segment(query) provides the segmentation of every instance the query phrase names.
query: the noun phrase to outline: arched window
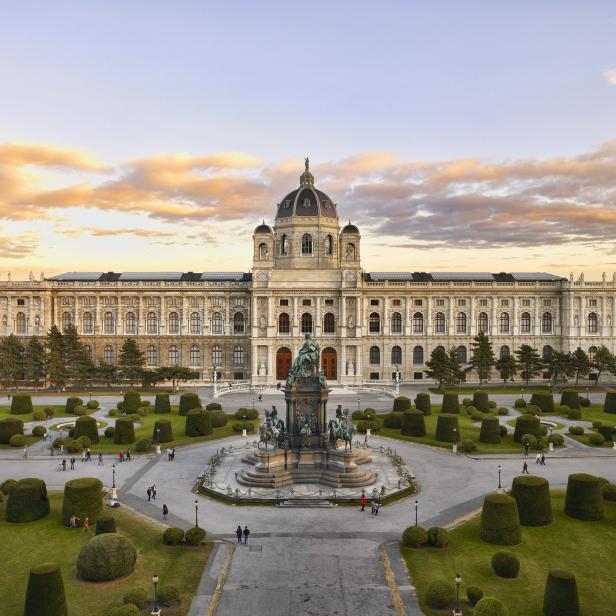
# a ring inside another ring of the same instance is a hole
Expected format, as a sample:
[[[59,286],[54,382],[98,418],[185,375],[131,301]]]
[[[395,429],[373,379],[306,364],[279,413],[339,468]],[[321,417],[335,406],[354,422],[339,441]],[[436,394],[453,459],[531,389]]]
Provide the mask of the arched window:
[[[280,251],[281,255],[288,255],[289,253],[289,244],[287,235],[285,234],[286,235],[282,235],[280,243]]]
[[[105,312],[103,319],[103,334],[115,334],[115,318],[113,312]]]
[[[323,321],[323,332],[326,334],[335,334],[335,318],[333,313],[325,313]]]
[[[189,321],[190,325],[190,334],[201,334],[201,317],[198,312],[191,313]]]
[[[415,346],[413,349],[413,364],[420,365],[424,363],[424,351],[422,346]]]
[[[510,318],[508,313],[504,312],[500,314],[499,323],[499,332],[502,334],[508,334],[509,330]]]
[[[398,365],[399,368],[402,361],[402,350],[400,346],[393,346],[391,350],[391,361],[392,365]]]
[[[218,345],[214,345],[212,348],[212,360],[214,367],[220,367],[222,364],[223,360],[223,356],[221,347]]]
[[[434,321],[434,333],[445,333],[445,316],[443,312],[439,312],[435,314]]]
[[[378,334],[381,330],[380,325],[380,316],[377,312],[370,313],[369,322],[369,332]]]
[[[168,353],[168,365],[171,366],[175,366],[179,364],[179,353],[178,349],[175,345],[171,345],[169,348]]]
[[[268,256],[268,251],[267,244],[262,242],[259,246],[259,259],[262,260],[267,260],[269,255]]]
[[[281,313],[278,318],[278,334],[289,334],[290,330],[290,321],[288,313]]]
[[[505,345],[504,345],[500,347],[499,356],[502,360],[510,356],[510,350],[509,346]]]
[[[436,351],[438,350],[440,352],[444,352],[445,350],[445,348],[441,345],[437,346],[434,350]]]
[[[105,363],[110,364],[114,364],[115,362],[115,355],[113,347],[110,345],[106,345],[104,348],[103,356]]]
[[[191,366],[201,366],[201,351],[197,345],[191,345],[189,352],[189,358]]]
[[[148,312],[146,316],[146,328],[147,334],[158,334],[158,318],[156,312]]]
[[[397,334],[402,332],[402,318],[400,312],[393,312],[391,319],[391,333]]]
[[[543,347],[542,352],[542,358],[545,362],[546,361],[550,358],[553,352],[553,348],[549,345],[547,345]]]
[[[542,327],[542,333],[551,333],[552,331],[552,314],[548,312],[545,312],[542,316],[542,321],[541,319]]]
[[[356,252],[355,249],[355,245],[352,243],[348,243],[346,246],[345,252],[345,256],[347,260],[355,260],[355,256]]]
[[[136,316],[134,312],[128,312],[125,317],[125,334],[132,335],[137,334],[137,321]]]
[[[596,360],[597,350],[598,350],[596,346],[590,346],[588,352],[588,357],[589,361],[593,362]]]
[[[369,355],[369,363],[372,365],[379,365],[380,363],[380,348],[377,346],[373,346],[370,348]]]
[[[598,321],[597,314],[593,312],[591,312],[588,316],[588,333],[589,333],[593,334],[598,332]]]
[[[16,316],[16,333],[27,333],[27,321],[25,313],[19,311]],[[62,322],[64,330],[67,326],[70,325],[70,313],[64,313]],[[68,315],[69,317],[68,324],[64,326],[64,315]]]
[[[245,333],[245,319],[243,313],[239,312],[236,312],[233,317],[234,331],[235,334],[241,333]]]
[[[413,333],[423,333],[424,323],[423,313],[416,312],[413,316]]]
[[[213,334],[223,334],[223,319],[221,313],[217,312],[213,312],[211,320],[211,329]]]
[[[82,330],[83,334],[94,334],[94,320],[91,312],[84,312],[82,319]]]
[[[234,347],[233,352],[233,363],[234,365],[239,366],[244,364],[244,349],[242,346],[238,345]]]
[[[304,313],[301,317],[301,329],[302,333],[313,333],[313,321],[311,313]]]
[[[456,332],[459,333],[466,333],[467,321],[467,317],[465,313],[461,312],[457,314],[456,321]]]
[[[477,322],[478,332],[480,333],[489,334],[489,324],[488,315],[485,311],[478,314]]]
[[[527,312],[522,312],[520,319],[520,333],[531,333],[531,315]]]
[[[170,312],[168,320],[168,334],[180,334],[180,323],[179,316],[177,312]]]
[[[313,243],[311,234],[305,233],[302,238],[301,251],[303,255],[311,255],[313,250]]]
[[[146,352],[146,360],[148,366],[156,366],[158,362],[157,353],[157,348],[153,345],[148,345]]]
[[[65,311],[62,315],[62,321],[61,319],[62,329],[64,331],[66,331],[68,327],[72,324],[72,317],[70,313]],[[25,323],[25,314],[23,313],[18,313],[18,318],[20,314],[21,315],[22,315],[24,319],[24,325]],[[22,331],[25,332],[25,329]]]
[[[462,364],[467,363],[467,351],[466,347],[461,345],[457,347],[457,355],[458,361]]]
[[[334,244],[332,236],[329,233],[326,237],[325,244],[325,250],[327,255],[333,255],[333,246]]]

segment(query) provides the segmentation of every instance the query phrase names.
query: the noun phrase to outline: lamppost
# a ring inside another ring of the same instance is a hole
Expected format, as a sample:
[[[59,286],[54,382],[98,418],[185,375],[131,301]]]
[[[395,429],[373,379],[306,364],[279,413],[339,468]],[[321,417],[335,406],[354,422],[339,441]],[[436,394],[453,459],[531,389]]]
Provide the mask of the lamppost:
[[[161,453],[160,444],[160,429],[159,426],[156,430],[156,453],[159,454]]]
[[[589,387],[586,387],[586,398],[588,401],[589,397]]]
[[[418,526],[418,500],[415,500],[415,526]]]
[[[461,576],[457,573],[455,578],[456,590],[456,609],[455,616],[461,616],[461,614],[459,602],[459,594],[461,582]]]
[[[358,396],[357,403],[357,411],[360,411],[360,399]]]
[[[157,616],[160,614],[160,610],[158,606],[157,597],[157,587],[159,580],[158,575],[154,574],[152,578],[152,580],[154,588],[154,603],[153,608],[151,614],[153,616]]]
[[[498,489],[500,490],[502,489],[501,480],[501,472],[502,468],[500,464],[498,466]]]
[[[198,522],[198,501],[196,498],[194,502],[195,506],[195,527],[197,528],[199,527]]]
[[[111,497],[113,501],[117,500],[117,492],[115,480],[115,472],[116,466],[114,463],[112,466],[112,488]]]
[[[243,422],[243,428],[242,435],[243,437],[247,437],[246,422],[246,417],[245,413],[242,414]]]

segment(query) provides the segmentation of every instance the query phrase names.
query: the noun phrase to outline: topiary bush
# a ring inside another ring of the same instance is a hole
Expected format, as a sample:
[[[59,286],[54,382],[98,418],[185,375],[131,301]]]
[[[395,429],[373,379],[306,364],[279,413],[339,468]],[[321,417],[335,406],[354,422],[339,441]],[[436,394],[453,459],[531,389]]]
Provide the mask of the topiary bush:
[[[150,408],[148,407],[141,407],[137,409],[137,414],[139,417],[143,417],[148,416],[150,412]]]
[[[76,397],[68,397],[65,404],[65,414],[73,414],[75,408],[83,404],[83,399]]]
[[[392,411],[396,412],[403,411],[407,410],[411,408],[411,402],[409,398],[405,396],[398,396],[394,399]]]
[[[23,616],[68,616],[68,610],[60,567],[54,563],[45,563],[33,567],[30,569]]]
[[[69,526],[69,520],[72,515],[78,516],[83,521],[87,516],[91,523],[96,521],[101,514],[103,506],[103,485],[101,481],[95,478],[90,478],[89,477],[69,480],[65,485],[63,498],[62,517],[62,522],[65,526]]]
[[[497,417],[485,417],[482,419],[479,440],[479,441],[484,443],[497,444],[501,442],[501,438],[499,426],[500,426],[499,421]]]
[[[515,442],[522,442],[522,436],[528,434],[534,435],[537,438],[541,436],[540,427],[540,422],[537,416],[525,414],[520,416],[516,419],[514,434],[513,438]]]
[[[376,416],[376,412],[375,409],[371,408],[367,408],[363,410],[364,419],[370,421],[374,420]]]
[[[118,533],[105,533],[96,536],[83,546],[78,555],[76,565],[79,579],[88,581],[97,582],[111,581],[127,575],[132,572],[137,558],[137,552],[131,541],[126,537]]]
[[[127,391],[124,395],[122,409],[124,413],[128,414],[136,412],[137,409],[142,406],[141,398],[139,392],[134,391]]]
[[[114,608],[110,615],[111,616],[141,616],[141,611],[136,605],[131,603],[128,603]]]
[[[524,408],[526,407],[526,403],[524,399],[522,398],[520,398],[515,400],[514,405],[515,408]]]
[[[611,502],[616,502],[616,485],[611,483],[605,483],[602,488],[602,495],[604,500]]]
[[[176,545],[181,543],[184,539],[184,533],[183,529],[176,527],[169,527],[164,530],[162,537],[163,543],[166,545]]]
[[[581,426],[571,426],[568,428],[568,432],[573,435],[583,435],[584,433],[584,428]]]
[[[463,406],[468,406],[472,405],[472,398],[464,397],[462,402]]]
[[[41,409],[38,409],[33,412],[32,416],[32,420],[35,421],[43,421],[47,418],[45,411]]]
[[[499,425],[499,432],[501,436],[501,438],[505,437],[508,433],[508,431],[507,427],[503,425]]]
[[[514,478],[510,493],[511,497],[515,499],[517,506],[520,522],[522,526],[542,526],[550,524],[553,520],[552,515],[552,511],[551,500],[548,481],[544,478],[537,476],[522,475]]]
[[[391,412],[384,415],[383,420],[383,426],[387,428],[396,429],[400,429],[402,425],[402,421],[403,413],[401,412]]]
[[[607,390],[605,398],[603,408],[604,412],[613,414],[616,413],[616,390]]]
[[[414,402],[416,409],[421,412],[425,415],[431,415],[431,404],[430,395],[425,392],[421,392],[416,395]]]
[[[549,571],[544,594],[543,609],[544,616],[579,616],[580,612],[579,600],[575,576],[568,572],[561,570],[554,569]]]
[[[441,412],[456,414],[460,412],[459,398],[457,393],[450,392],[446,392],[443,396]]]
[[[253,408],[239,408],[234,415],[235,419],[240,420],[246,419],[247,420],[253,420],[258,419],[259,415],[258,409]],[[367,416],[364,418],[368,418]]]
[[[155,422],[153,429],[153,434],[152,441],[160,443],[168,443],[173,441],[173,430],[171,421],[166,419],[160,419]]]
[[[74,409],[74,414],[79,417],[83,416],[88,415],[88,410],[86,406],[82,405],[78,406]]]
[[[571,517],[582,520],[594,521],[601,520],[604,516],[604,510],[601,491],[601,481],[599,477],[583,473],[569,475],[566,493],[565,504],[565,513]]]
[[[560,404],[568,406],[571,409],[580,409],[580,401],[578,392],[571,390],[562,390]]]
[[[580,397],[580,406],[583,407],[590,407],[591,403],[589,399],[590,398],[584,398]]]
[[[364,419],[364,415],[363,411],[359,410],[355,410],[357,411],[353,411],[351,416],[352,420],[354,420],[359,421]]]
[[[149,451],[151,447],[151,440],[147,438],[142,438],[138,440],[137,440],[135,444],[135,449],[136,451],[141,453]]]
[[[204,540],[206,536],[206,531],[199,527],[192,527],[186,531],[184,536],[185,542],[189,545],[193,546],[197,546],[201,544]]]
[[[131,604],[141,609],[144,605],[148,597],[148,592],[144,588],[140,587],[134,587],[129,589],[123,597],[123,602],[126,604]]]
[[[5,512],[5,518],[7,522],[14,523],[22,523],[34,521],[48,516],[50,511],[50,506],[47,494],[46,485],[44,481],[36,478],[27,478],[17,481],[10,491]]]
[[[541,408],[538,406],[533,404],[529,404],[526,408],[526,414],[531,415],[539,416],[541,413]]]
[[[602,422],[598,421],[593,421],[592,424],[593,429],[597,430],[596,429],[600,426],[603,425]]]
[[[22,420],[15,417],[8,417],[0,421],[0,444],[8,445],[12,436],[19,434],[23,434],[23,427],[24,425]]]
[[[473,406],[482,412],[486,413],[490,410],[488,393],[484,391],[475,391],[473,394]]]
[[[47,430],[46,430],[45,426],[38,425],[38,426],[33,427],[32,432],[32,436],[37,437],[42,437],[46,434]]]
[[[473,586],[469,586],[466,590],[467,599],[471,607],[475,606],[483,597],[483,591],[479,587]]]
[[[455,600],[456,594],[454,586],[446,580],[434,580],[428,584],[426,599],[428,606],[434,609],[445,609],[452,605]]]
[[[606,425],[601,425],[596,428],[597,432],[603,436],[605,441],[611,442],[613,441],[614,429],[612,426]]]
[[[134,424],[132,419],[128,417],[121,417],[115,420],[114,443],[117,444],[129,444],[135,442]]]
[[[460,434],[458,416],[449,414],[440,414],[437,419],[435,439],[442,442],[453,443],[458,443],[460,440]]]
[[[537,447],[538,439],[532,434],[526,434],[522,436],[521,440],[521,444],[530,448],[535,448]]]
[[[171,413],[171,407],[170,398],[168,393],[160,393],[162,394],[157,394],[155,398],[154,413],[158,414],[162,414]]]
[[[531,397],[530,404],[539,407],[543,413],[554,413],[554,401],[552,393],[548,391],[539,391],[533,393]]]
[[[518,575],[520,567],[520,562],[516,555],[509,551],[499,551],[494,554],[491,560],[492,569],[496,575],[502,578],[514,578]]]
[[[402,542],[406,547],[413,548],[422,547],[428,543],[428,534],[425,528],[418,526],[409,526],[404,531],[402,535]]]
[[[192,437],[201,436],[212,434],[213,430],[211,417],[211,413],[200,408],[193,408],[187,412],[185,423],[185,434]]]
[[[564,439],[563,435],[558,433],[555,433],[549,436],[548,437],[548,443],[552,443],[554,447],[560,447],[564,446]]]
[[[474,407],[468,407],[471,409],[469,414],[472,420],[475,421],[482,421],[485,416],[485,414],[478,410],[474,409]]]
[[[99,438],[97,422],[95,418],[86,415],[78,418],[75,423],[75,428],[74,437],[77,438],[84,436],[88,437],[92,443],[99,443]]]
[[[9,446],[16,448],[22,448],[26,446],[27,440],[25,435],[21,434],[15,434],[9,438]]]
[[[426,435],[425,417],[421,411],[413,410],[402,412],[401,430],[401,434],[409,436],[415,436],[420,437]]]
[[[114,437],[115,431],[115,427],[113,426],[108,426],[104,431],[104,435],[109,438]]]
[[[504,407],[501,407],[497,409],[497,414],[500,416],[508,416],[509,414],[509,409]]]
[[[484,499],[481,517],[480,538],[489,543],[500,545],[515,545],[521,542],[521,529],[516,500],[510,496],[503,494],[489,494]]]
[[[357,431],[360,433],[365,434],[369,428],[373,432],[377,432],[380,428],[380,424],[376,421],[371,421],[363,420],[357,423]]]
[[[196,393],[192,392],[186,392],[181,394],[180,398],[179,407],[179,416],[185,416],[190,410],[201,407],[201,401],[199,397]]]
[[[473,616],[509,616],[509,611],[503,603],[496,598],[487,596],[482,598],[476,605],[473,611]]]
[[[3,494],[8,496],[13,487],[17,484],[17,481],[13,479],[6,479],[0,486],[0,490],[1,490]]]
[[[210,411],[214,411],[218,410],[218,411],[222,410],[222,407],[220,403],[216,402],[211,402],[207,404],[205,408]]]
[[[86,403],[86,407],[90,410],[95,410],[99,408],[99,402],[96,400],[90,400]]]
[[[171,585],[164,585],[159,588],[158,594],[159,602],[164,606],[171,606],[179,600],[179,591],[175,586]]]
[[[472,453],[477,451],[477,444],[471,439],[465,439],[460,442],[459,446],[459,450],[466,453]]]
[[[588,441],[590,445],[597,446],[603,446],[605,443],[605,439],[602,434],[595,433],[591,433],[588,437]],[[11,438],[15,438],[19,437],[15,436]]]
[[[438,548],[442,548],[447,547],[449,540],[448,531],[441,527],[430,527],[427,532],[427,541],[429,546]]]
[[[567,418],[571,420],[580,420],[581,418],[581,411],[578,409],[570,409],[567,414]]]
[[[31,397],[29,394],[14,394],[11,399],[10,414],[14,415],[18,415],[33,414],[33,407]]]
[[[116,533],[116,525],[115,518],[110,515],[100,517],[96,520],[95,531],[95,535],[107,533]]]

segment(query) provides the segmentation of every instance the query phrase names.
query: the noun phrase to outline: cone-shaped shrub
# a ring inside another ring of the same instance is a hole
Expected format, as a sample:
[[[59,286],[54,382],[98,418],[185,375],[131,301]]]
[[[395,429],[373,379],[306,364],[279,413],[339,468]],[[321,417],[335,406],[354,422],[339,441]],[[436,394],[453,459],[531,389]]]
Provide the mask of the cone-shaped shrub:
[[[505,494],[490,494],[485,497],[481,517],[481,522],[480,535],[481,539],[489,543],[500,545],[515,545],[521,542],[521,529],[517,506],[515,499]]]
[[[460,411],[459,399],[458,394],[450,392],[446,392],[443,396],[442,407],[442,412],[456,414],[458,414]]]
[[[83,399],[76,397],[68,397],[65,404],[65,413],[70,414],[74,413],[75,408],[79,406],[83,405]]]
[[[494,597],[487,596],[480,599],[473,610],[473,616],[509,616],[510,613],[507,607],[498,599]]]
[[[179,407],[179,416],[186,416],[189,411],[201,407],[201,402],[199,397],[196,393],[190,392],[186,392],[181,394],[180,398]]]
[[[34,521],[48,516],[50,511],[50,506],[47,494],[46,485],[44,481],[36,478],[26,478],[18,481],[10,491],[5,513],[6,522],[17,523],[21,523]]]
[[[607,413],[616,413],[616,390],[610,390],[606,392],[604,404],[604,408],[603,410]]]
[[[415,407],[425,415],[431,415],[431,407],[430,394],[423,392],[418,393],[415,399]]]
[[[593,521],[601,520],[604,516],[604,508],[602,498],[602,483],[600,478],[585,473],[569,474],[565,502],[565,513],[571,517],[582,520]]]
[[[23,434],[23,421],[15,417],[8,417],[0,421],[0,444],[4,444],[8,445],[12,436],[16,434]]]
[[[457,415],[447,414],[440,414],[437,419],[436,433],[435,436],[436,440],[443,442],[454,443],[458,443],[460,440],[460,435],[458,417]]]
[[[155,403],[154,412],[160,414],[167,413],[171,413],[171,406],[170,401],[169,394],[165,393],[163,394],[157,394],[155,399]]]
[[[84,416],[78,417],[75,423],[74,434],[74,438],[76,439],[82,436],[88,437],[93,444],[99,442],[99,437],[97,423],[95,418],[86,415]]]
[[[484,413],[490,410],[488,393],[484,391],[475,391],[473,394],[473,406]]]
[[[212,428],[211,413],[200,408],[195,408],[188,411],[186,415],[185,426],[185,432],[186,436],[204,436],[212,433]]]
[[[82,547],[76,562],[78,577],[83,580],[96,582],[111,581],[127,575],[132,572],[137,558],[137,552],[131,541],[123,535],[116,533],[106,533],[96,536]]]
[[[531,415],[521,415],[516,420],[515,428],[513,437],[516,442],[521,442],[523,436],[527,434],[531,434],[537,438],[541,437],[541,428],[540,421],[537,416]]]
[[[543,611],[544,616],[578,616],[580,612],[579,600],[575,576],[567,571],[553,569],[549,571],[544,594]]]
[[[554,403],[553,396],[551,392],[534,392],[531,397],[530,404],[535,405],[539,407],[543,413],[554,413]]]
[[[392,411],[404,411],[411,408],[411,402],[409,398],[405,396],[397,396],[394,400],[393,407]]]
[[[552,523],[552,508],[548,481],[544,478],[537,476],[520,475],[514,478],[510,494],[516,501],[521,525],[524,526],[543,526]]]
[[[116,526],[115,517],[108,515],[110,516],[102,516],[96,519],[95,534],[96,535],[107,533],[116,533]]]
[[[63,500],[62,517],[62,523],[68,527],[71,515],[79,517],[81,523],[87,516],[91,524],[96,522],[102,511],[103,507],[103,485],[101,481],[95,478],[90,478],[86,477],[68,481],[65,485]]]
[[[424,415],[421,411],[413,410],[402,412],[401,434],[409,436],[425,436],[426,434],[425,420]]]
[[[131,414],[137,412],[137,409],[141,407],[142,404],[139,392],[133,391],[127,391],[124,395],[124,400],[122,408],[125,414]]]
[[[153,430],[153,441],[159,443],[167,443],[173,441],[173,431],[171,421],[166,419],[160,419],[155,422]]]
[[[501,442],[500,425],[497,417],[486,417],[482,418],[479,441],[485,443],[496,444]]]
[[[20,415],[29,414],[33,413],[33,408],[32,403],[31,396],[27,394],[13,394],[11,402],[10,413],[14,415]]]
[[[130,417],[120,417],[115,421],[114,442],[116,444],[129,444],[135,441],[134,423]]]
[[[44,563],[31,568],[29,576],[24,609],[24,616],[68,616],[68,611],[60,568],[56,563]]]
[[[571,409],[575,408],[576,409],[580,409],[579,395],[577,391],[571,390],[563,390],[561,394],[561,399],[560,403],[567,406]]]

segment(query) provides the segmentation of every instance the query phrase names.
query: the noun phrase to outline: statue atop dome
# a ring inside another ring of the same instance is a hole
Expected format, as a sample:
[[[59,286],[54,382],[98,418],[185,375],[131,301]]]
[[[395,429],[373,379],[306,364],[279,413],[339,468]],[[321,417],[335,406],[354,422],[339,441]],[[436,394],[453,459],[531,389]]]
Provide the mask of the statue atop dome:
[[[311,173],[309,169],[309,158],[305,156],[304,162],[305,160],[305,169],[304,173],[300,177],[300,186],[303,187],[305,186],[310,187],[314,187],[314,177]]]

